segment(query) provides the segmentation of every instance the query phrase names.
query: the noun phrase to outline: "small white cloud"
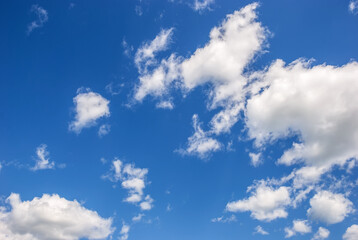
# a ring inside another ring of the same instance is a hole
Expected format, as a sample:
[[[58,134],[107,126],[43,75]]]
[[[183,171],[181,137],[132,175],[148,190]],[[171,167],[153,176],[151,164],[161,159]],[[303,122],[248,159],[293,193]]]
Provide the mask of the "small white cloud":
[[[343,234],[343,239],[346,240],[357,240],[358,238],[358,225],[354,224],[348,228],[347,229],[344,235]]]
[[[154,204],[152,204],[154,200],[148,195],[147,195],[144,200],[144,201],[140,203],[140,207],[141,209],[146,211],[152,209],[153,205]]]
[[[84,128],[90,127],[96,124],[96,120],[102,117],[107,117],[110,115],[109,106],[109,101],[101,96],[100,94],[90,91],[90,89],[85,89],[81,88],[77,91],[78,95],[73,99],[75,106],[75,120],[71,122],[69,126],[69,130],[76,132],[78,134]]]
[[[195,132],[192,136],[188,138],[188,145],[186,149],[181,149],[180,148],[179,153],[191,155],[196,155],[201,158],[207,158],[212,152],[216,152],[222,148],[222,144],[215,139],[208,136],[211,133],[204,132],[201,127],[201,122],[200,124],[198,116],[199,115],[195,114],[192,119],[193,119],[193,127]]]
[[[312,239],[313,240],[318,240],[327,239],[329,237],[330,233],[331,232],[327,229],[322,227],[319,227],[318,231],[315,234]]]
[[[10,205],[11,209],[0,206],[0,239],[23,240],[40,240],[59,239],[64,240],[95,239],[104,239],[111,235],[115,229],[112,226],[112,218],[101,218],[96,211],[88,210],[75,200],[71,201],[61,197],[56,194],[51,195],[45,194],[40,198],[37,197],[30,201],[21,201],[19,194],[12,193],[5,201]]]
[[[211,219],[211,222],[216,223],[214,222],[228,223],[232,222],[236,222],[237,220],[235,215],[231,215],[230,217],[225,217],[223,216]]]
[[[33,21],[28,25],[27,29],[27,33],[30,34],[35,29],[43,27],[43,26],[48,20],[48,14],[47,10],[38,5],[32,5],[31,9],[31,13],[32,12],[36,15],[37,19]]]
[[[146,215],[142,213],[141,213],[137,215],[132,218],[133,223],[134,222],[138,222],[142,220],[142,218]]]
[[[308,225],[308,221],[306,220],[294,220],[293,222],[293,226],[290,228],[285,228],[286,235],[285,238],[289,238],[297,234],[297,233],[304,234],[310,233],[312,231],[311,226]]]
[[[353,205],[351,201],[347,199],[341,194],[335,194],[328,191],[320,191],[310,200],[310,204],[311,208],[308,209],[307,214],[310,217],[315,220],[318,220],[328,224],[332,224],[337,223],[343,221],[345,217],[349,214],[353,212]]]
[[[269,233],[263,229],[259,224],[255,229],[255,230],[254,234],[269,235]]]
[[[258,220],[265,221],[271,221],[277,218],[286,218],[288,214],[285,209],[291,202],[289,188],[282,186],[276,189],[270,186],[267,186],[266,183],[262,183],[249,189],[251,192],[251,196],[246,199],[230,202],[226,206],[226,210],[232,212],[239,212],[250,211],[252,217]]]
[[[261,153],[256,153],[258,154],[253,153],[249,153],[249,156],[251,160],[251,165],[255,167],[258,167],[261,163],[262,165],[262,162]]]
[[[123,225],[121,229],[120,234],[119,240],[127,240],[129,236],[130,226],[124,223],[123,224]]]
[[[172,210],[172,208],[171,204],[168,203],[167,208],[166,206],[166,211],[169,212],[173,211]]]
[[[55,165],[55,163],[54,162],[50,162],[49,154],[50,153],[46,150],[47,146],[46,144],[41,144],[36,150],[36,156],[37,154],[36,162],[35,166],[32,168],[30,169],[34,171],[39,170],[50,169],[54,169]]]
[[[210,9],[210,4],[211,6],[214,2],[214,0],[194,0],[193,8],[195,11],[199,11],[199,12]]]
[[[106,135],[110,132],[111,126],[108,124],[105,124],[101,125],[98,131],[98,136],[101,137],[105,136]]]
[[[156,108],[166,109],[170,109],[170,110],[174,108],[174,104],[170,101],[165,100],[167,101],[162,101],[156,104]]]
[[[348,6],[349,11],[353,14],[358,14],[358,1],[356,0],[351,0]]]
[[[144,199],[144,190],[146,186],[146,176],[148,173],[148,169],[144,168],[137,168],[132,164],[125,164],[119,159],[115,158],[112,162],[111,171],[109,174],[103,176],[103,178],[106,178],[113,182],[121,181],[122,188],[127,189],[129,194],[123,201],[128,202],[134,204],[138,204],[142,210],[150,210],[153,206],[153,200],[148,194]]]

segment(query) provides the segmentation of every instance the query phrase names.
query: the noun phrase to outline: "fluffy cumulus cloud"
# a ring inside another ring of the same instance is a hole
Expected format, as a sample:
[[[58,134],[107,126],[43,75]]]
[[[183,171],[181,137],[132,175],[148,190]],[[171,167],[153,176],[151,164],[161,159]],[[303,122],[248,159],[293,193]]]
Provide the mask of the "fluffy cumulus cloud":
[[[358,239],[358,225],[354,224],[352,226],[348,227],[344,235],[343,234],[343,239],[346,240],[354,240]]]
[[[35,14],[36,15],[36,19],[29,24],[27,28],[27,33],[29,34],[35,29],[43,27],[43,26],[48,20],[48,12],[42,7],[38,5],[32,5],[31,10],[31,12]]]
[[[312,239],[313,240],[318,240],[327,239],[329,237],[330,233],[331,232],[327,229],[322,227],[319,227],[318,231],[315,233]]]
[[[309,225],[307,220],[295,220],[293,221],[293,225],[294,226],[285,228],[286,236],[284,237],[289,238],[297,234],[297,233],[304,234],[310,233],[312,230],[311,231],[311,226]]]
[[[335,194],[328,191],[320,191],[310,200],[310,204],[311,208],[309,208],[307,212],[308,216],[315,220],[318,220],[327,224],[332,224],[337,223],[343,221],[346,216],[353,212],[353,205],[351,201],[346,198],[341,194]]]
[[[34,167],[30,169],[32,169],[34,171],[48,169],[52,169],[55,167],[55,163],[50,161],[49,157],[49,153],[47,150],[47,145],[45,144],[41,144],[36,150],[36,163]]]
[[[69,128],[73,132],[80,133],[83,128],[91,127],[96,124],[96,122],[99,118],[106,117],[110,116],[109,105],[109,101],[103,97],[99,94],[91,91],[90,89],[86,89],[80,88],[78,91],[78,96],[74,97],[73,101],[75,105],[75,119],[70,123]]]
[[[90,239],[105,239],[113,233],[112,222],[112,218],[102,218],[97,212],[87,209],[75,200],[71,201],[61,197],[55,194],[53,195],[44,194],[41,198],[35,198],[30,201],[21,201],[19,194],[12,193],[5,201],[12,207],[8,210],[5,206],[0,207],[0,238],[6,240],[77,240],[85,238]]]
[[[230,202],[226,205],[226,210],[232,212],[239,212],[250,211],[252,217],[258,220],[271,221],[277,218],[286,218],[288,214],[285,208],[291,203],[289,188],[282,186],[276,189],[263,183],[260,184],[248,190],[252,193],[250,197],[246,199]]]
[[[129,203],[138,204],[141,210],[150,210],[153,206],[153,199],[148,195],[144,195],[144,190],[146,186],[146,176],[148,173],[148,169],[144,168],[137,168],[132,164],[128,164],[130,163],[125,164],[120,160],[116,158],[112,161],[111,172],[103,177],[113,181],[111,182],[116,182],[120,181],[122,188],[127,189],[129,194],[124,200],[124,201]]]
[[[287,150],[277,162],[288,166],[303,160],[307,165],[328,168],[335,164],[343,165],[347,160],[358,157],[358,129],[355,125],[358,121],[358,107],[356,103],[358,99],[357,91],[358,87],[358,63],[352,62],[340,67],[325,65],[310,66],[310,62],[299,60],[287,65],[281,60],[277,60],[269,68],[262,78],[266,88],[261,92],[251,97],[247,102],[246,117],[246,124],[249,130],[250,137],[256,140],[256,145],[260,146],[276,139],[299,134],[300,142],[294,143],[291,149]]]

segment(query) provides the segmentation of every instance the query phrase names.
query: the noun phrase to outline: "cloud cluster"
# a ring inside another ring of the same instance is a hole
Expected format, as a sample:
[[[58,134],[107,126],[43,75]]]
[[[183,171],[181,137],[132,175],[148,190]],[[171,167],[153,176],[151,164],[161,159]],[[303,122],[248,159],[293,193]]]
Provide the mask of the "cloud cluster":
[[[109,101],[103,97],[99,94],[91,91],[90,89],[85,89],[81,88],[77,91],[78,95],[74,97],[73,101],[75,105],[75,119],[71,122],[69,126],[69,130],[79,133],[85,128],[90,127],[96,124],[96,120],[103,117],[107,117],[110,115],[109,106]]]
[[[117,182],[120,181],[122,188],[127,189],[129,193],[127,198],[123,201],[135,204],[139,204],[140,210],[150,210],[153,206],[153,199],[148,195],[144,196],[144,189],[146,186],[146,176],[148,173],[148,169],[144,168],[137,168],[132,164],[128,164],[130,163],[125,164],[119,159],[115,158],[112,162],[111,171],[108,175],[105,175],[104,178],[107,178],[113,182]]]
[[[197,11],[201,12],[205,10],[210,9],[210,5],[214,3],[214,0],[194,0],[194,3],[192,7],[195,11]]]
[[[0,239],[15,240],[78,240],[83,238],[94,239],[102,239],[106,238],[113,233],[112,218],[103,218],[99,216],[97,212],[85,208],[75,200],[71,201],[62,198],[56,194],[51,195],[45,194],[40,198],[35,198],[30,201],[21,201],[19,194],[12,193],[6,201],[12,209],[8,210],[3,206],[0,207]]]

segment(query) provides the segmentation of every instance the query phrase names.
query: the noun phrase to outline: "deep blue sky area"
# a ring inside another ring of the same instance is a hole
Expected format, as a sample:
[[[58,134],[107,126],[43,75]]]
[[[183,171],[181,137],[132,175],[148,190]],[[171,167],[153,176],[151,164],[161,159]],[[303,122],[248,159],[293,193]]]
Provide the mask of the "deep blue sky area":
[[[7,199],[11,193],[18,193],[23,201],[30,201],[45,194],[56,194],[69,201],[77,200],[84,208],[97,212],[101,218],[112,218],[112,227],[117,229],[104,239],[126,239],[121,230],[123,225],[131,226],[128,239],[193,240],[283,239],[288,236],[294,239],[313,239],[320,226],[330,231],[328,239],[341,239],[349,227],[358,223],[357,206],[357,167],[347,168],[349,159],[355,159],[358,152],[352,153],[343,165],[333,163],[298,206],[284,205],[287,216],[268,220],[255,218],[252,209],[232,212],[225,208],[229,202],[248,199],[254,193],[246,191],[256,180],[272,178],[279,179],[304,166],[312,166],[305,160],[289,167],[276,162],[294,142],[308,142],[310,138],[300,129],[285,136],[265,142],[265,146],[255,147],[255,138],[248,135],[246,109],[242,109],[237,122],[227,133],[209,135],[221,143],[221,149],[201,156],[194,153],[183,153],[188,145],[188,138],[194,134],[192,119],[194,114],[198,114],[203,132],[210,132],[210,120],[226,106],[209,109],[210,95],[215,83],[201,84],[187,94],[173,84],[168,91],[175,107],[171,109],[156,108],[158,98],[148,95],[141,102],[133,99],[142,74],[135,62],[136,52],[154,39],[162,30],[174,28],[165,50],[154,54],[157,59],[165,59],[174,53],[182,59],[189,59],[196,50],[208,44],[210,31],[233,13],[254,2],[243,0],[208,1],[208,6],[195,11],[195,1],[141,0],[76,0],[72,1],[2,0],[0,5],[0,204],[11,215],[11,208]],[[245,67],[246,72],[265,71],[277,58],[289,63],[298,59],[313,60],[312,65],[331,65],[339,67],[358,60],[358,2],[354,11],[349,11],[350,0],[260,0],[256,20],[266,29],[266,39],[262,45],[262,49]],[[147,169],[143,199],[148,193],[153,200],[151,210],[142,210],[139,204],[123,201],[131,192],[121,186],[125,175],[115,181],[109,177],[113,172],[112,162],[117,158],[124,164],[134,164],[136,168]],[[331,223],[309,214],[308,209],[313,207],[309,200],[324,189],[338,195],[351,203],[341,221]],[[109,115],[95,118],[78,132],[70,127],[76,117],[76,104],[73,99],[81,94],[93,92],[109,101]],[[55,164],[53,168],[33,169],[40,156],[35,152],[45,144],[46,158]],[[285,228],[291,228],[297,219],[309,225],[310,231],[296,229],[294,236],[289,236]],[[38,8],[45,10],[47,19],[29,31],[29,25],[40,17]],[[254,167],[249,154],[261,152],[261,165]],[[110,125],[110,131],[102,136],[98,135],[99,126]],[[11,235],[0,235],[12,240],[18,225],[12,221]],[[344,179],[342,188],[330,188],[334,182]],[[41,240],[47,239],[30,229],[29,233]],[[294,198],[291,183],[285,183],[290,189],[290,199]],[[132,221],[133,216],[144,214],[140,221]],[[57,239],[88,239],[84,236]],[[267,234],[256,232],[259,225]],[[350,132],[357,133],[358,124]],[[273,184],[271,190],[281,187]]]

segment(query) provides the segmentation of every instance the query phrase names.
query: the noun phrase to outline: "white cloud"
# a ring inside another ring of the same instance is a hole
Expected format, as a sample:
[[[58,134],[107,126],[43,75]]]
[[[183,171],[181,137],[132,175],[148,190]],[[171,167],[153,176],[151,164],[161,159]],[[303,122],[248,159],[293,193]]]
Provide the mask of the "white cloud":
[[[358,1],[356,0],[351,0],[348,6],[349,10],[352,14],[358,14]]]
[[[62,198],[56,194],[51,195],[45,194],[40,198],[35,198],[30,201],[21,201],[19,194],[12,193],[6,201],[11,207],[11,211],[4,207],[0,207],[0,239],[17,240],[78,240],[83,238],[94,239],[104,239],[113,233],[112,220],[111,218],[106,219],[99,216],[97,212],[85,208],[75,200],[71,201]]]
[[[226,205],[226,210],[232,212],[239,212],[250,211],[252,217],[258,220],[265,221],[271,221],[277,218],[286,218],[287,216],[286,207],[291,203],[289,188],[282,186],[276,189],[270,186],[268,187],[266,183],[262,183],[254,187],[248,189],[251,193],[251,195],[249,198],[241,200],[230,202]]]
[[[83,128],[91,127],[96,124],[96,120],[102,117],[107,117],[110,115],[109,106],[109,101],[101,96],[100,94],[90,91],[90,89],[85,89],[81,88],[77,91],[78,95],[73,99],[75,106],[75,110],[76,114],[75,116],[75,120],[71,122],[68,129],[77,133],[80,133]]]
[[[179,152],[183,154],[194,155],[196,155],[201,158],[205,158],[209,156],[211,152],[216,152],[222,148],[222,144],[215,139],[209,137],[209,133],[203,131],[197,114],[196,114],[194,115],[193,116],[193,127],[195,132],[192,136],[188,138],[188,145],[186,149],[180,149]]]
[[[43,26],[48,20],[48,14],[47,10],[38,5],[32,5],[31,9],[31,13],[32,12],[36,15],[37,19],[33,21],[28,25],[27,29],[27,33],[30,34],[35,29],[43,27]]]
[[[294,220],[293,222],[293,226],[290,228],[285,228],[286,236],[284,237],[289,238],[297,234],[297,233],[304,234],[310,233],[312,230],[310,225],[309,227],[307,220]]]
[[[140,204],[140,207],[141,209],[147,211],[145,210],[149,210],[152,209],[153,205],[153,201],[155,201],[148,195],[147,195],[144,200],[144,202],[143,200]]]
[[[47,146],[46,144],[41,144],[36,150],[36,156],[37,154],[36,162],[35,166],[30,170],[34,170],[32,171],[47,169],[54,169],[55,165],[54,162],[50,162],[49,156],[49,152],[46,150]]]
[[[346,240],[354,240],[358,239],[358,225],[354,224],[348,228],[347,229],[344,235],[343,234],[343,239]]]
[[[160,33],[155,37],[155,39],[142,45],[137,51],[135,55],[135,63],[140,73],[147,71],[147,67],[156,63],[155,56],[158,52],[166,50],[171,40],[171,39],[173,32],[173,28],[169,28],[171,29],[162,29]]]
[[[225,217],[223,216],[211,219],[211,222],[216,223],[214,222],[228,223],[232,222],[236,222],[237,220],[235,215],[231,215],[230,217]]]
[[[98,131],[98,136],[101,137],[105,136],[106,135],[110,132],[111,126],[108,124],[105,124],[101,125]]]
[[[163,59],[160,63],[158,67],[151,71],[145,70],[141,73],[139,77],[140,83],[136,86],[135,93],[134,97],[136,101],[142,101],[147,95],[151,95],[162,100],[169,92],[169,87],[174,80],[178,78],[179,74],[179,64],[180,60],[173,54],[167,59]],[[149,60],[145,63],[149,65]],[[167,99],[163,102],[168,101]]]
[[[127,240],[129,236],[130,226],[124,223],[123,224],[123,225],[121,229],[120,234],[119,240]]]
[[[257,147],[274,140],[295,135],[299,136],[301,142],[293,144],[293,147],[285,152],[278,162],[287,165],[291,165],[303,161],[308,165],[327,169],[336,164],[344,165],[347,160],[358,156],[358,129],[355,124],[358,120],[358,106],[354,103],[358,101],[358,82],[355,78],[358,74],[358,63],[352,62],[341,67],[337,67],[326,65],[321,65],[310,67],[310,62],[306,62],[300,59],[287,66],[282,60],[278,60],[269,67],[262,80],[266,85],[262,92],[253,96],[248,100],[246,114],[246,123],[251,138],[255,139]]]
[[[310,204],[311,208],[308,209],[307,214],[310,217],[315,220],[318,220],[327,224],[332,224],[337,223],[343,221],[345,217],[349,214],[353,212],[353,205],[351,201],[347,199],[341,194],[336,194],[326,191],[320,191],[310,200]]]
[[[313,240],[318,240],[327,239],[329,237],[330,233],[331,232],[327,229],[322,227],[319,227],[318,231],[315,234],[312,239]]]
[[[145,215],[143,213],[139,213],[139,214],[133,217],[132,220],[134,222],[138,222],[142,220],[142,219]]]
[[[214,0],[194,0],[193,8],[195,11],[199,11],[200,12],[204,10],[210,9],[210,5],[214,3]]]
[[[124,201],[129,203],[138,204],[142,210],[150,210],[153,206],[153,199],[148,195],[144,196],[144,190],[146,186],[146,176],[148,173],[148,169],[144,168],[137,168],[132,164],[125,164],[119,159],[116,158],[112,161],[111,172],[103,177],[108,179],[113,182],[121,181],[122,188],[127,189],[129,194],[124,200]]]
[[[263,229],[259,224],[255,229],[255,230],[254,234],[269,235],[269,233]]]
[[[262,160],[261,153],[256,153],[258,154],[253,153],[249,153],[249,156],[251,160],[251,164],[255,167],[260,166],[258,165],[262,164]]]
[[[165,100],[163,101],[162,101],[156,104],[156,108],[169,109],[173,109],[174,107],[174,105],[171,101]]]
[[[190,90],[200,85],[208,83],[212,84],[212,90],[210,94],[211,104],[211,108],[218,106],[227,106],[227,102],[238,102],[242,101],[245,95],[243,89],[248,79],[243,75],[245,68],[252,60],[255,55],[262,50],[263,44],[266,37],[266,30],[259,22],[255,21],[257,17],[255,10],[258,6],[258,3],[253,3],[231,14],[229,14],[219,27],[214,27],[210,33],[210,41],[202,48],[197,49],[193,55],[188,59],[184,60],[182,64],[182,79],[185,89]]]

